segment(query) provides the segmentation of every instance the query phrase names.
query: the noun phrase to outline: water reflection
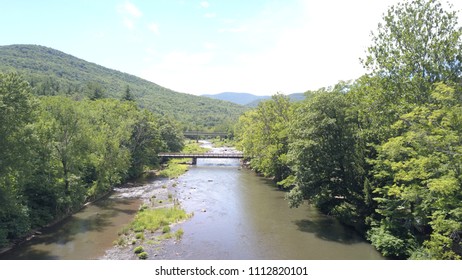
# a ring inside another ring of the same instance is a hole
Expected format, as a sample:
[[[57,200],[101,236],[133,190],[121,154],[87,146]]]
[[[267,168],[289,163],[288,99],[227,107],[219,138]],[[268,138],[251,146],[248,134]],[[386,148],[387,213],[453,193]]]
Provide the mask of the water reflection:
[[[117,232],[123,225],[127,224],[136,213],[140,205],[140,201],[131,199],[118,199],[108,198],[87,206],[83,210],[55,225],[46,229],[39,235],[15,248],[6,254],[0,256],[3,259],[27,259],[31,260],[48,259],[95,259],[104,254],[105,250],[112,246],[112,242],[117,238]]]

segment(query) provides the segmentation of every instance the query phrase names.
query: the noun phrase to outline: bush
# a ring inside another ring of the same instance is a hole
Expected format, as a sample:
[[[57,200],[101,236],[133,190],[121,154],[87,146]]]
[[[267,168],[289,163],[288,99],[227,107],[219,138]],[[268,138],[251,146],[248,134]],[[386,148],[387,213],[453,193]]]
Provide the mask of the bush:
[[[142,232],[138,232],[137,234],[136,232],[135,238],[138,239],[144,240],[144,233]]]
[[[146,252],[142,252],[138,254],[138,258],[141,259],[145,260],[146,259],[148,258],[148,254]]]
[[[179,229],[175,232],[175,236],[176,240],[177,240],[181,239],[184,234],[184,233],[183,229]]]
[[[134,251],[135,254],[139,254],[143,252],[144,252],[144,248],[141,246],[139,246],[135,248]]]
[[[163,227],[162,232],[162,233],[166,233],[170,232],[171,229],[169,229],[171,228],[167,225]]]

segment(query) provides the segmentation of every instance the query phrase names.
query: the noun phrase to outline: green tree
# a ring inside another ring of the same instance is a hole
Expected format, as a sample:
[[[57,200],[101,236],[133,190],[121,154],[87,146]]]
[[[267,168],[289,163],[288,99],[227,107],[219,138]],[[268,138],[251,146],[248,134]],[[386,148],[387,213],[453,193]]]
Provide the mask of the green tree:
[[[121,100],[126,101],[135,101],[135,97],[134,96],[131,92],[129,85],[127,85],[125,89],[124,93],[121,99]]]
[[[158,121],[160,135],[165,144],[162,148],[163,151],[179,152],[183,149],[184,145],[184,137],[179,124],[174,120],[166,116],[159,116]]]
[[[86,94],[90,100],[95,100],[102,99],[106,97],[106,95],[103,88],[101,84],[95,82],[91,82],[87,84]]]
[[[356,151],[355,133],[354,126],[347,113],[347,109],[350,105],[346,99],[343,86],[339,85],[330,92],[323,90],[318,91],[312,98],[304,102],[295,110],[290,131],[289,159],[295,174],[295,187],[287,196],[292,207],[301,205],[303,199],[307,199],[322,211],[338,217],[344,222],[361,228],[363,220],[361,211],[364,207],[363,186],[362,182],[363,171],[358,164],[358,159]]]
[[[374,245],[390,256],[405,257],[413,256],[417,258],[444,259],[458,259],[462,257],[462,246],[459,235],[462,229],[462,120],[462,108],[458,93],[452,88],[440,83],[435,86],[428,104],[415,107],[411,112],[403,115],[392,127],[399,135],[391,138],[380,146],[378,156],[374,163],[374,175],[376,182],[375,192],[378,205],[377,212],[380,216],[369,233],[369,238]],[[381,237],[385,234],[390,237],[392,244],[386,244]],[[418,239],[425,239],[420,250]],[[396,246],[397,241],[401,246]]]
[[[288,97],[281,94],[277,94],[267,101],[261,102],[256,109],[248,112],[241,116],[239,122],[236,127],[235,133],[237,140],[237,147],[244,152],[245,155],[251,158],[250,163],[253,168],[269,177],[273,177],[276,182],[284,181],[290,174],[290,170],[287,163],[288,139],[288,125],[290,121],[292,108]]]
[[[86,118],[84,112],[80,103],[65,97],[57,96],[53,97],[44,97],[40,99],[40,116],[36,125],[38,135],[42,150],[40,158],[44,156],[48,157],[49,163],[41,162],[49,169],[44,171],[50,175],[49,184],[54,187],[59,194],[61,202],[60,207],[62,212],[67,213],[72,211],[82,203],[85,199],[84,191],[86,186],[80,180],[89,155],[90,147],[90,137],[86,123]]]
[[[421,104],[428,100],[430,87],[436,82],[457,82],[462,74],[462,43],[461,39],[462,29],[458,25],[456,11],[445,11],[438,0],[412,0],[399,3],[391,7],[383,18],[384,22],[379,24],[377,32],[373,33],[373,45],[368,48],[368,55],[363,63],[374,74],[383,78],[386,83],[387,94],[391,95],[391,99],[395,102],[407,102],[404,104]]]
[[[35,102],[31,95],[31,89],[27,83],[17,74],[0,74],[0,188],[0,246],[4,245],[11,239],[19,237],[27,232],[30,228],[29,210],[23,196],[23,185],[30,177],[30,172],[29,157],[31,154],[31,145],[32,131],[30,126],[35,118],[34,112]]]

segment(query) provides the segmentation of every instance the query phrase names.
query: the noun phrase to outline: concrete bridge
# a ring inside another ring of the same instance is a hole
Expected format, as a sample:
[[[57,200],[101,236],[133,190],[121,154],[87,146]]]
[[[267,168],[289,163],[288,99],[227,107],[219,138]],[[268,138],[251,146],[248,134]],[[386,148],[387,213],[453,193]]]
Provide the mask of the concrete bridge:
[[[197,159],[200,158],[232,158],[239,159],[243,158],[243,153],[239,152],[225,152],[221,153],[159,153],[158,156],[164,159],[175,158],[192,158],[192,164],[195,165],[197,164]]]

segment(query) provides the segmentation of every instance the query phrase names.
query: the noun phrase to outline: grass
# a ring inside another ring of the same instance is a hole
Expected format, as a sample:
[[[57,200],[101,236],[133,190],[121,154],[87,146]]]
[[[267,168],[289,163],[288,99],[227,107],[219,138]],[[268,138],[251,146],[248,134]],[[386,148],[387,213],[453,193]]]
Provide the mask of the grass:
[[[176,178],[185,173],[188,169],[188,165],[183,164],[181,163],[185,160],[181,159],[171,159],[168,164],[167,167],[159,172],[159,176],[169,178],[169,179]]]
[[[205,148],[200,146],[200,144],[195,142],[196,141],[188,141],[185,145],[182,151],[184,153],[204,153],[210,150],[209,148]]]
[[[213,146],[217,148],[222,147],[234,147],[235,145],[235,141],[230,139],[224,138],[226,139],[215,138],[210,140],[209,140],[213,145]]]
[[[182,230],[181,228],[177,230],[174,234],[174,235],[176,239],[177,240],[181,239],[184,234],[183,228]]]
[[[155,231],[161,228],[188,218],[191,217],[184,210],[178,207],[174,207],[170,208],[150,209],[138,213],[135,218],[135,220],[131,223],[130,228],[136,232],[140,229],[142,230]]]
[[[180,229],[173,233],[170,227],[171,224],[190,218],[193,214],[188,214],[181,208],[175,205],[176,206],[170,208],[148,209],[142,208],[137,214],[134,219],[129,225],[122,228],[119,232],[119,238],[113,242],[114,245],[125,246],[129,244],[134,245],[138,242],[142,243],[146,240],[145,233],[147,231],[153,233],[160,229],[163,234],[152,240],[147,240],[148,243],[156,243],[162,240],[174,238],[178,240],[181,238],[184,232]]]

